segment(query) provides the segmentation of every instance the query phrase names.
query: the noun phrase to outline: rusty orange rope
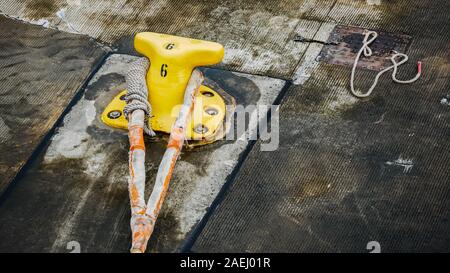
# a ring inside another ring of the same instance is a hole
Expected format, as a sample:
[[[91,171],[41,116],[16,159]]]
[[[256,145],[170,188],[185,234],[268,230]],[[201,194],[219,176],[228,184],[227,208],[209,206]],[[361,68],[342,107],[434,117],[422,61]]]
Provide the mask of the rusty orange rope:
[[[178,116],[172,128],[167,148],[159,167],[154,187],[147,204],[145,204],[144,194],[145,188],[145,146],[143,138],[144,130],[144,121],[145,115],[144,111],[139,109],[132,112],[130,116],[129,125],[130,154],[129,163],[130,174],[129,185],[129,190],[132,215],[130,222],[132,233],[132,244],[130,252],[135,253],[144,253],[146,249],[148,241],[154,229],[155,223],[168,190],[171,177],[177,160],[181,151],[185,138],[186,130],[194,105],[194,99],[203,81],[203,76],[198,70],[194,70],[189,81],[185,91],[184,101]]]

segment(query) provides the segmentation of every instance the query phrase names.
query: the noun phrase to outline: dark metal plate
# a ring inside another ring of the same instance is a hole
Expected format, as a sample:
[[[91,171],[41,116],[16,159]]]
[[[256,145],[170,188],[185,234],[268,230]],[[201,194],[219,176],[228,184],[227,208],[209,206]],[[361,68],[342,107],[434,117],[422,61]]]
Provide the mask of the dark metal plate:
[[[366,29],[357,27],[339,25],[336,26],[319,56],[319,60],[327,63],[348,66],[352,66],[358,52],[362,47]],[[392,52],[395,51],[403,53],[406,53],[412,40],[411,36],[405,34],[401,34],[379,31],[377,31],[378,37],[370,46],[373,52],[372,56],[367,58],[362,56],[357,67],[379,71],[391,65],[390,57],[392,56]]]

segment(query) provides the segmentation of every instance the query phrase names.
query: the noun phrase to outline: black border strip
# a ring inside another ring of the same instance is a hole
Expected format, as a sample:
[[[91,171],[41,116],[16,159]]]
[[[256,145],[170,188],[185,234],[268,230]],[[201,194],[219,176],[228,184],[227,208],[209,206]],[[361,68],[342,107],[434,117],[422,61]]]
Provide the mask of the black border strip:
[[[223,201],[231,186],[234,182],[243,164],[256,143],[257,140],[249,140],[248,145],[239,157],[238,162],[231,173],[227,176],[226,181],[222,187],[214,200],[203,217],[196,226],[192,229],[191,233],[187,235],[184,241],[178,249],[178,252],[187,253],[191,253],[191,249],[206,226],[207,223],[217,208],[221,203]],[[273,105],[279,105],[290,87],[294,83],[290,80],[285,82],[285,84],[276,98],[273,103]],[[271,109],[268,110],[266,117],[269,121],[271,117]],[[258,138],[259,140],[259,132],[258,134]]]

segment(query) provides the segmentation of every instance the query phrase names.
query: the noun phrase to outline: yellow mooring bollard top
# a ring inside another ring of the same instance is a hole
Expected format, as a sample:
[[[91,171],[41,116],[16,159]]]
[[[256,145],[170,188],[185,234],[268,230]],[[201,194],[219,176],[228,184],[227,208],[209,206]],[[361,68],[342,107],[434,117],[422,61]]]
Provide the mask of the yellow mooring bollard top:
[[[154,117],[151,121],[152,128],[157,131],[170,132],[172,126],[178,113],[174,112],[174,107],[183,104],[184,92],[194,67],[211,65],[219,63],[222,59],[224,55],[224,47],[218,43],[149,32],[144,32],[136,35],[134,42],[136,51],[144,55],[150,59],[150,66],[147,76],[147,83],[149,91],[149,101],[152,106],[152,113]]]
[[[152,108],[152,116],[149,122],[149,127],[156,131],[169,133],[183,103],[185,89],[194,69],[199,66],[206,66],[219,63],[224,55],[224,47],[218,43],[149,32],[143,32],[136,35],[134,41],[135,50],[150,59],[150,66],[147,72],[146,79],[149,101]],[[187,139],[196,140],[206,140],[205,144],[211,142],[224,133],[222,129],[226,113],[226,104],[223,97],[219,93],[207,86],[202,85],[196,97],[191,119],[186,135]],[[115,128],[128,129],[128,122],[122,113],[126,103],[124,99],[127,91],[123,90],[113,99],[105,109],[101,117],[102,121],[107,125]]]

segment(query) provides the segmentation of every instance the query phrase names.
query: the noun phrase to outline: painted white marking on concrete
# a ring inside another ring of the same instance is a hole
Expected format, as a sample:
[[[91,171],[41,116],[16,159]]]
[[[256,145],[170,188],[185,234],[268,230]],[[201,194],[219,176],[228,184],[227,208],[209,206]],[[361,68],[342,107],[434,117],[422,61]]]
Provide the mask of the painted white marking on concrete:
[[[403,172],[405,173],[409,173],[412,169],[414,165],[412,159],[402,158],[402,156],[399,156],[399,158],[393,161],[387,161],[386,163],[387,165],[398,166],[403,167]]]

